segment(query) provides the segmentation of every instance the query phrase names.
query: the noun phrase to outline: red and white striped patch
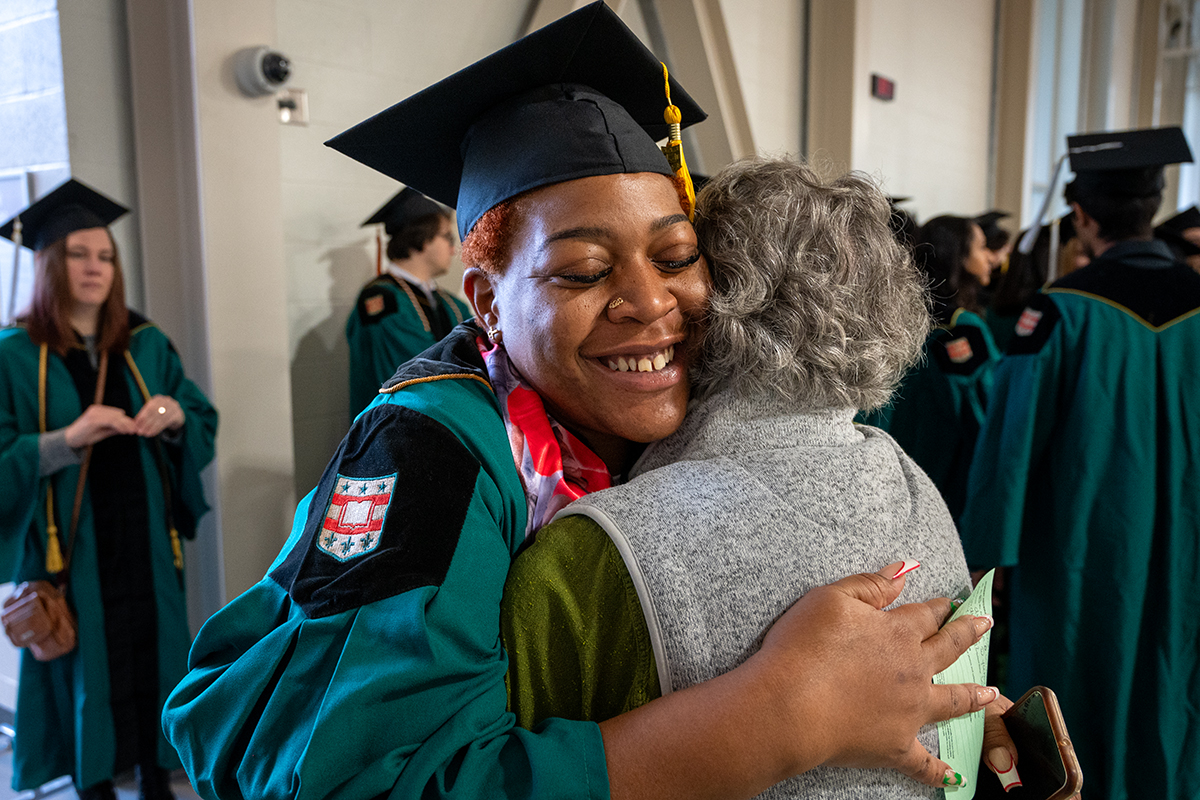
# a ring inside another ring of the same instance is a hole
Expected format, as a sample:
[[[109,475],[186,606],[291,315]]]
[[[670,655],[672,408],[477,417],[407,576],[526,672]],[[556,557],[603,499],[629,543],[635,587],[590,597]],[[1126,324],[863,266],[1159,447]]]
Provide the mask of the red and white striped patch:
[[[967,338],[961,337],[950,341],[946,345],[946,350],[949,357],[952,362],[960,364],[969,361],[974,354]]]
[[[323,520],[317,543],[320,550],[342,562],[367,554],[378,547],[386,515],[392,496],[397,474],[367,479],[345,477],[339,474]]]
[[[1014,330],[1017,336],[1028,336],[1033,333],[1044,313],[1030,308],[1026,308],[1019,319]]]

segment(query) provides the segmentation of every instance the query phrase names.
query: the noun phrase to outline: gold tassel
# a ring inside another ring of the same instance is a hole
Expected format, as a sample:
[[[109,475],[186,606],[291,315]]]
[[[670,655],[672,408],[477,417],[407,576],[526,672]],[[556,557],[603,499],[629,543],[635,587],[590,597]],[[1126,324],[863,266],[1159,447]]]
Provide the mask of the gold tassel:
[[[177,570],[183,570],[183,556],[180,538],[178,533],[173,525],[170,529],[170,534],[172,549],[174,557],[174,565]]]
[[[55,575],[63,571],[64,565],[57,532],[57,528],[53,521],[52,515],[47,528],[47,545],[45,566],[48,573]]]
[[[664,120],[669,126],[668,141],[661,148],[675,174],[683,181],[687,201],[685,210],[690,220],[694,218],[695,200],[695,189],[683,154],[681,135],[682,114],[679,108],[671,103],[668,68],[661,61],[663,68],[665,91],[668,105],[664,112]]]

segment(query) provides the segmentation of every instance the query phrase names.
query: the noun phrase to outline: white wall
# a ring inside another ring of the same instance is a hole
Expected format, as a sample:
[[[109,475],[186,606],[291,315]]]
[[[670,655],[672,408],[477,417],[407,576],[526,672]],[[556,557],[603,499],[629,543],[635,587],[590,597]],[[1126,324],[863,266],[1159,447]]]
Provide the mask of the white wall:
[[[859,0],[866,35],[865,76],[860,76],[854,91],[867,99],[854,154],[853,168],[882,176],[890,194],[913,196],[910,207],[922,221],[941,212],[972,216],[987,209],[994,0]],[[897,81],[895,100],[888,102],[868,98],[872,71]]]

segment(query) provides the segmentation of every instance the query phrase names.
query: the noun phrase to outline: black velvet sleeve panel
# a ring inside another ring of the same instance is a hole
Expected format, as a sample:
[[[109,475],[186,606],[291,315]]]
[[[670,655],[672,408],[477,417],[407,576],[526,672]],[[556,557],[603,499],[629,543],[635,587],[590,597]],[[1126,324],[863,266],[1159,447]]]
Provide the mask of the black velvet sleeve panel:
[[[293,550],[271,576],[311,618],[329,616],[424,586],[441,586],[448,571],[473,494],[480,465],[453,433],[431,418],[403,406],[386,404],[369,409],[355,422],[326,469],[311,502],[304,532]]]
[[[1007,355],[1025,355],[1040,352],[1050,337],[1061,318],[1061,314],[1055,302],[1047,295],[1039,293],[1031,298],[1029,304],[1022,313],[1016,325],[1014,334],[1009,341]]]
[[[356,306],[356,311],[361,325],[374,325],[398,311],[398,303],[395,294],[375,280],[360,293]]]
[[[987,341],[982,330],[974,325],[957,325],[949,329],[938,331],[933,337],[929,351],[941,371],[946,374],[970,376],[989,362],[989,351]]]
[[[1096,262],[1055,282],[1049,291],[1064,290],[1084,293],[1103,300],[1138,318],[1149,327],[1160,328],[1200,307],[1200,275],[1183,264],[1172,264],[1159,268],[1140,268],[1120,261],[1101,257]]]

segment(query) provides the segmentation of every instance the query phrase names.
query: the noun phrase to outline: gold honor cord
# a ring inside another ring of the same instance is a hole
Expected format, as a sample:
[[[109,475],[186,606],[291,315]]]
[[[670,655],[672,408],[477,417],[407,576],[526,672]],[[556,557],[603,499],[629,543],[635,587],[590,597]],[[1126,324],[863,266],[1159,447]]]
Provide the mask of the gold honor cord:
[[[695,189],[683,154],[681,135],[682,114],[680,109],[671,102],[668,70],[666,64],[661,62],[663,69],[666,99],[668,104],[664,112],[664,120],[669,126],[668,140],[661,148],[676,176],[682,179],[686,196],[686,212],[690,220],[694,218],[695,200]]]
[[[431,329],[430,324],[419,302],[407,281],[402,278],[394,278],[407,295],[422,323],[425,332],[431,333]]]
[[[55,520],[53,494],[53,478],[48,475],[46,494],[47,518],[47,542],[45,564],[47,572],[53,575],[63,572],[64,566]],[[44,343],[39,347],[38,393],[39,433],[46,433],[47,418],[46,399],[48,363],[48,345]]]
[[[183,553],[179,534],[174,524],[170,506],[171,502],[169,480],[169,476],[161,449],[161,444],[156,441],[159,448],[157,452],[160,475],[160,479],[163,485],[164,499],[173,556],[173,563],[177,570],[183,570]],[[144,402],[149,402],[151,395],[130,352],[126,350],[123,354],[143,398]]]
[[[464,318],[457,308],[456,304],[442,295],[444,290],[439,288],[434,292],[439,298],[441,302],[447,306],[455,319],[455,325],[460,324],[464,321]]]

